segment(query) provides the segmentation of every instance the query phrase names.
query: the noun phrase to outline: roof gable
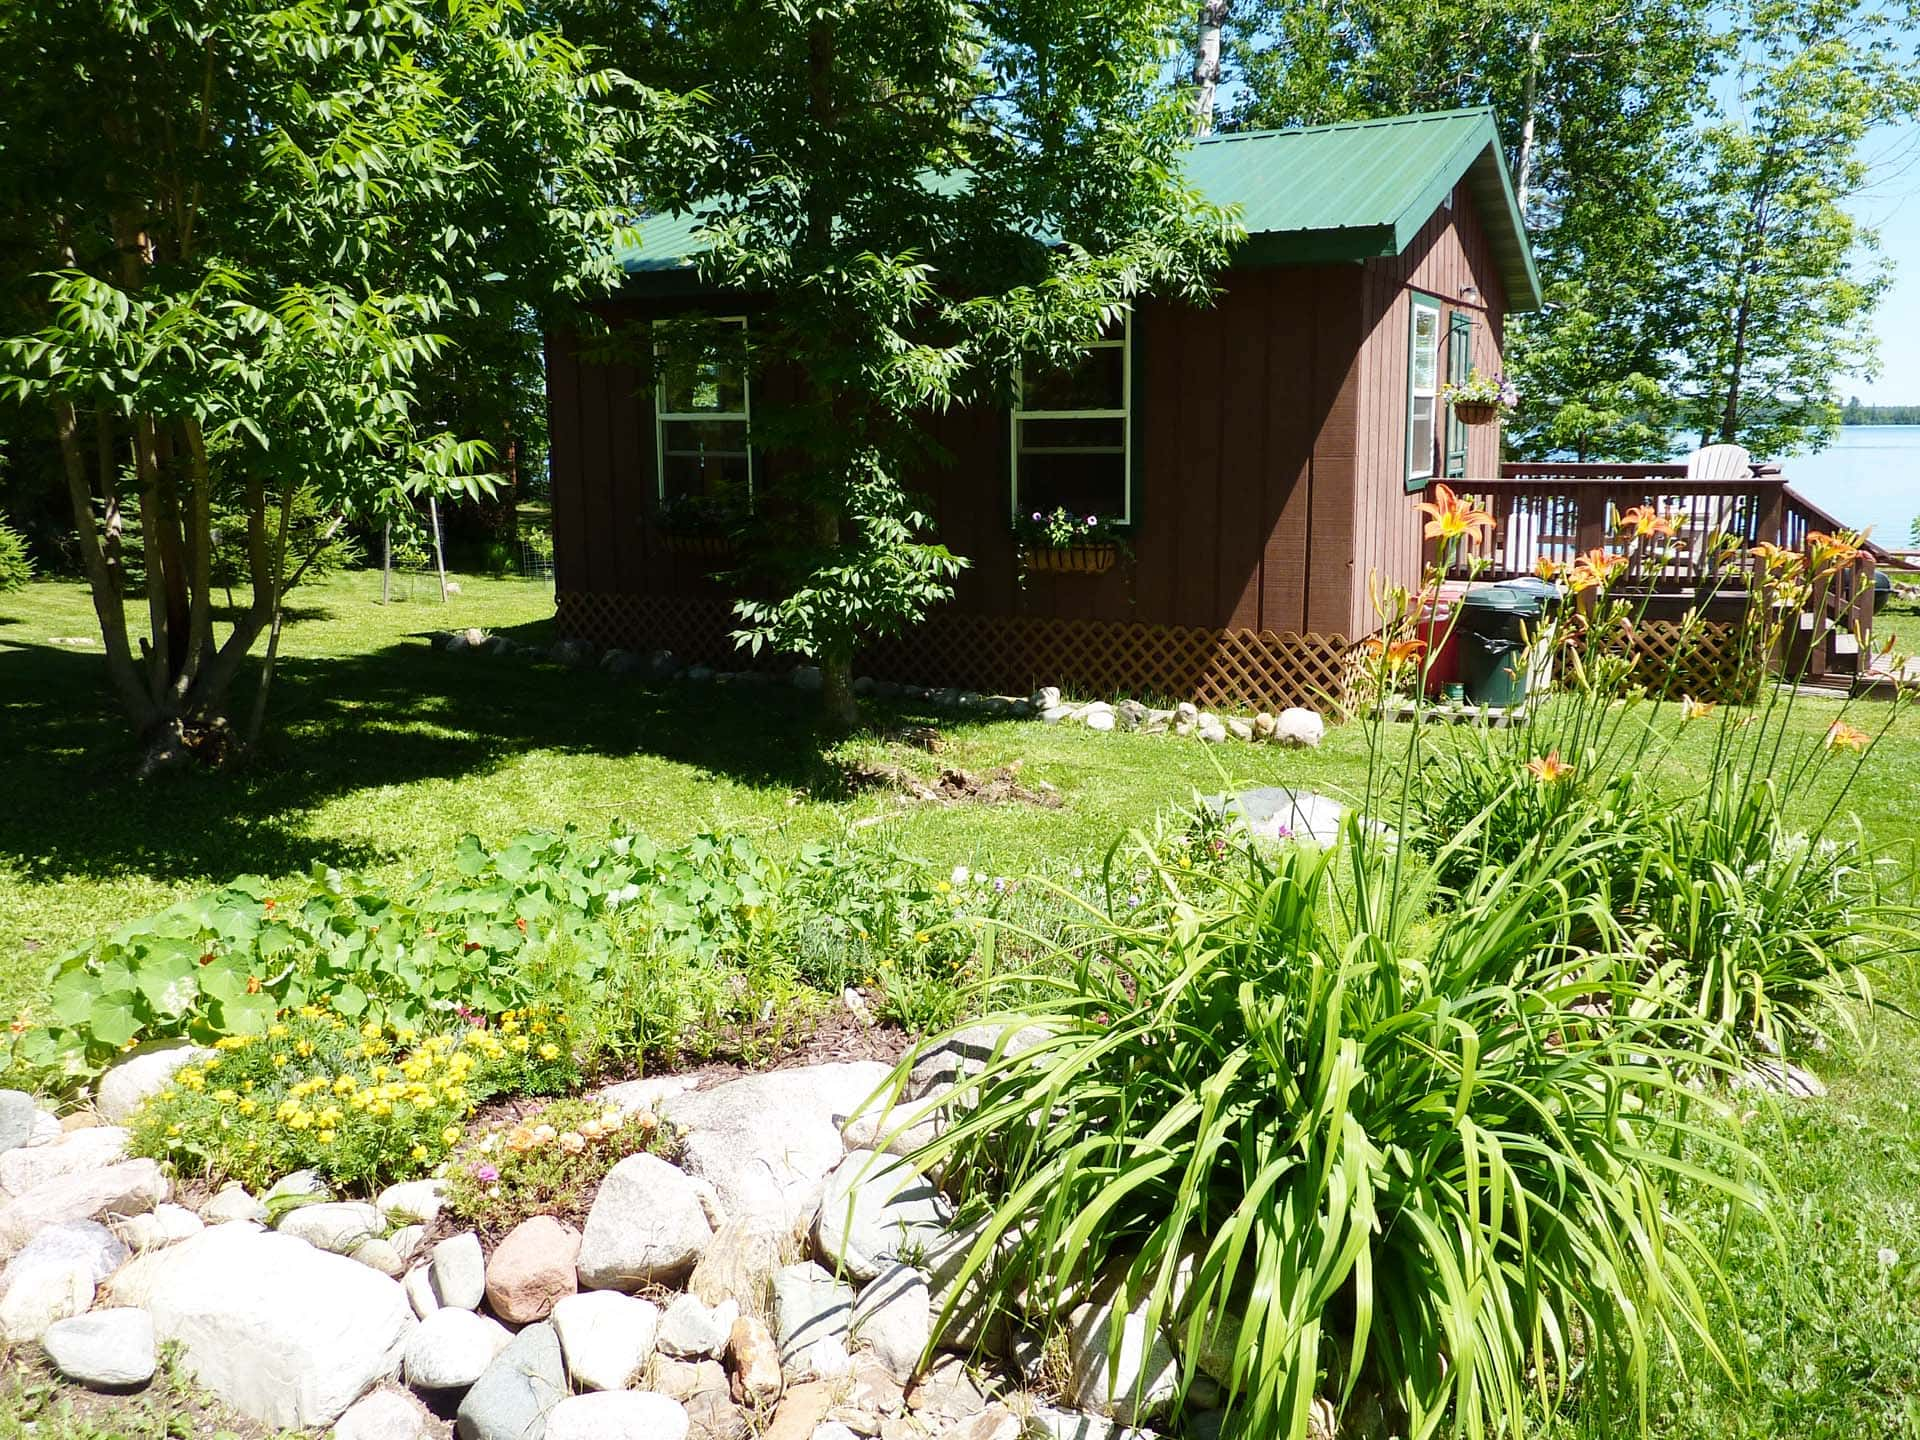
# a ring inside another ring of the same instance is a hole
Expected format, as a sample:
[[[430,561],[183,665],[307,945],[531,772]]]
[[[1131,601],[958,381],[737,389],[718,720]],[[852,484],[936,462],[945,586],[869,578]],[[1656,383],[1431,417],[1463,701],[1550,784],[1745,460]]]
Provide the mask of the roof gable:
[[[1189,179],[1213,203],[1238,206],[1247,235],[1243,261],[1255,264],[1318,263],[1399,255],[1463,178],[1480,214],[1513,309],[1535,309],[1540,302],[1538,279],[1490,109],[1480,108],[1291,129],[1224,133],[1195,143],[1186,166]]]
[[[1253,265],[1324,264],[1401,254],[1463,177],[1478,209],[1513,310],[1538,308],[1540,288],[1491,110],[1481,108],[1289,129],[1222,133],[1196,141],[1186,155],[1186,177],[1210,202],[1238,208],[1247,236],[1236,262]],[[639,244],[620,255],[624,269],[654,290],[698,288],[692,267],[705,217],[677,214],[649,216],[637,224]]]

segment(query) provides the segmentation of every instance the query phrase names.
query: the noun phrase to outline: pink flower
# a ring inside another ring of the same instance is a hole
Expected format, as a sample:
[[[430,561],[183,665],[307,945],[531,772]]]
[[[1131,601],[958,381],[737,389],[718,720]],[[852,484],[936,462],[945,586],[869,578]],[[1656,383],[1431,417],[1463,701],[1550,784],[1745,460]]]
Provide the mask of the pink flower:
[[[1086,521],[1087,527],[1092,527],[1098,524],[1098,519],[1097,515],[1089,515]]]
[[[491,1164],[484,1164],[475,1168],[473,1174],[480,1183],[489,1184],[499,1179],[499,1170]]]

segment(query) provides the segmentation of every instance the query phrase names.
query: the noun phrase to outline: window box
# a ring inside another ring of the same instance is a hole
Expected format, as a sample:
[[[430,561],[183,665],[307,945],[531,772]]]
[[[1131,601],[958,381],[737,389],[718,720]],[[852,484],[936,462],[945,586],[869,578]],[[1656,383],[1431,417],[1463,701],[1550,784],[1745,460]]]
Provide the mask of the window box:
[[[1119,559],[1118,546],[1112,543],[1089,543],[1056,547],[1029,545],[1024,547],[1025,564],[1029,572],[1068,575],[1100,575],[1112,569]]]
[[[663,536],[665,546],[671,553],[715,561],[731,561],[737,553],[734,538],[723,534],[707,534],[666,531]]]

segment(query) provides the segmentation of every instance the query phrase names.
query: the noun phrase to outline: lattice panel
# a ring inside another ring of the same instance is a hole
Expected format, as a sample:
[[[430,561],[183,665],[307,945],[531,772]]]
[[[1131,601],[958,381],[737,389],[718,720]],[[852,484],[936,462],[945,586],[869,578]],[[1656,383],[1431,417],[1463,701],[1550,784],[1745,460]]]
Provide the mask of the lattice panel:
[[[1736,622],[1640,619],[1632,625],[1632,643],[1638,655],[1631,679],[1654,693],[1675,699],[1683,695],[1706,701],[1749,704],[1755,699],[1760,671],[1745,653],[1746,641],[1745,628]]]
[[[1295,704],[1334,712],[1343,708],[1358,661],[1357,648],[1341,637],[1178,627],[1037,617],[995,617],[949,613],[935,616],[905,636],[875,642],[860,655],[860,668],[879,677],[926,685],[949,685],[1000,693],[1026,693],[1037,685],[1056,684],[1076,693],[1192,701],[1207,707],[1274,710]],[[726,602],[710,598],[563,592],[557,597],[558,627],[564,636],[638,650],[669,648],[682,660],[735,669],[750,662],[729,637],[735,623]],[[761,664],[782,663],[763,654]]]

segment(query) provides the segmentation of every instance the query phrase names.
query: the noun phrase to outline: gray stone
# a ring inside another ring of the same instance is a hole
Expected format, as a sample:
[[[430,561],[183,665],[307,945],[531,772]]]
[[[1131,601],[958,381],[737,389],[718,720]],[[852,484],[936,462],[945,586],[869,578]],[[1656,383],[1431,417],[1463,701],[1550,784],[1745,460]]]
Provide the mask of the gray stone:
[[[717,1393],[724,1397],[729,1387],[725,1370],[717,1360],[685,1361],[656,1354],[652,1369],[652,1389],[687,1403],[701,1394]]]
[[[931,1320],[928,1285],[918,1270],[906,1264],[894,1264],[861,1290],[852,1314],[852,1332],[856,1344],[868,1347],[894,1377],[905,1382],[913,1373],[929,1341]]]
[[[1139,730],[1147,721],[1151,713],[1145,705],[1135,699],[1125,699],[1114,707],[1114,713],[1120,729],[1127,731]]]
[[[1294,748],[1316,748],[1324,738],[1326,726],[1321,716],[1313,710],[1300,707],[1289,707],[1281,711],[1277,717],[1273,739],[1275,743]]]
[[[204,1229],[204,1222],[194,1212],[176,1204],[167,1203],[156,1206],[151,1212],[133,1216],[116,1218],[110,1227],[132,1250],[141,1251],[175,1243],[190,1238]]]
[[[688,1290],[708,1305],[716,1305],[731,1297],[747,1311],[760,1311],[769,1292],[772,1274],[780,1266],[783,1237],[766,1222],[749,1219],[719,1225],[686,1284]]]
[[[1338,843],[1347,811],[1346,805],[1309,790],[1286,787],[1259,787],[1239,792],[1229,800],[1211,796],[1205,803],[1244,823],[1249,834],[1264,841],[1305,840],[1325,847]]]
[[[1273,735],[1277,727],[1276,717],[1271,713],[1265,711],[1256,714],[1252,723],[1252,733],[1255,741],[1269,740]]]
[[[110,1124],[123,1124],[145,1100],[167,1087],[176,1071],[189,1064],[213,1057],[215,1052],[179,1039],[145,1044],[117,1063],[101,1077],[96,1090],[95,1107]]]
[[[123,1307],[79,1315],[53,1323],[40,1338],[48,1358],[63,1376],[95,1389],[124,1389],[146,1384],[155,1373],[157,1348],[152,1316],[141,1308]]]
[[[712,1238],[712,1229],[696,1188],[682,1170],[645,1152],[619,1161],[602,1181],[583,1230],[576,1264],[581,1283],[588,1288],[633,1290],[644,1284],[677,1282],[687,1276]]]
[[[0,1272],[0,1339],[15,1344],[37,1339],[55,1322],[84,1313],[93,1302],[97,1285],[128,1259],[128,1248],[104,1226],[87,1220],[54,1224],[39,1231]]]
[[[1736,1090],[1753,1090],[1772,1095],[1796,1099],[1819,1098],[1828,1094],[1826,1084],[1810,1071],[1792,1063],[1770,1058],[1759,1058],[1748,1061],[1744,1068],[1729,1079],[1729,1088]]]
[[[1066,1329],[1069,1369],[1065,1397],[1074,1407],[1131,1424],[1143,1423],[1168,1406],[1177,1391],[1177,1363],[1164,1335],[1148,1332],[1146,1321],[1147,1302],[1143,1299],[1130,1313],[1118,1314],[1109,1299],[1078,1305],[1067,1317]],[[1114,1325],[1120,1328],[1117,1368],[1110,1357]]]
[[[432,1391],[463,1389],[473,1384],[512,1339],[510,1332],[496,1320],[462,1309],[441,1309],[424,1318],[412,1331],[404,1350],[403,1372],[406,1382],[417,1390]]]
[[[546,1440],[684,1440],[689,1430],[689,1415],[681,1403],[660,1394],[626,1391],[573,1396],[560,1402],[546,1419]]]
[[[1254,733],[1252,725],[1249,721],[1238,717],[1229,717],[1225,722],[1227,731],[1234,739],[1250,743],[1254,738]]]
[[[226,1185],[201,1207],[200,1215],[204,1222],[211,1225],[244,1221],[265,1222],[269,1216],[266,1207],[242,1186],[236,1182]]]
[[[1029,697],[1030,706],[1038,712],[1058,707],[1062,704],[1062,692],[1058,686],[1043,686],[1035,689]]]
[[[717,1357],[723,1350],[739,1310],[737,1303],[730,1299],[710,1308],[692,1295],[681,1294],[668,1306],[656,1329],[655,1344],[658,1350],[669,1357],[684,1359]]]
[[[815,1243],[823,1259],[858,1283],[872,1279],[891,1263],[920,1253],[942,1236],[950,1209],[932,1183],[916,1168],[899,1157],[855,1150],[829,1175],[814,1229]]]
[[[809,693],[818,693],[823,687],[824,682],[822,670],[816,666],[796,666],[791,673],[790,681],[794,688]]]
[[[374,1202],[379,1214],[388,1226],[429,1225],[437,1218],[445,1202],[446,1182],[440,1179],[422,1179],[395,1184],[382,1191]]]
[[[798,1233],[811,1219],[827,1175],[845,1154],[840,1128],[866,1105],[888,1078],[891,1067],[878,1061],[802,1066],[759,1074],[669,1099],[663,1107],[665,1117],[684,1129],[682,1164],[689,1173],[713,1182],[731,1218],[764,1220],[784,1232]]]
[[[657,680],[670,679],[679,672],[680,666],[678,660],[670,650],[661,649],[651,652],[647,658],[647,671],[650,677]]]
[[[0,1089],[0,1152],[11,1151],[25,1144],[35,1132],[38,1104],[34,1096],[18,1090]]]
[[[1175,712],[1169,709],[1149,709],[1143,719],[1142,728],[1147,733],[1162,733],[1168,729],[1174,718]]]
[[[661,1314],[657,1304],[611,1291],[595,1291],[563,1297],[553,1308],[551,1320],[560,1341],[570,1379],[577,1388],[600,1390],[623,1390],[633,1383],[652,1354]]]
[[[52,1224],[107,1216],[140,1214],[169,1198],[171,1186],[155,1160],[141,1158],[53,1177],[0,1205],[0,1259],[11,1257],[38,1231]]]
[[[379,1212],[374,1205],[363,1202],[325,1202],[296,1208],[285,1213],[275,1227],[281,1232],[305,1241],[319,1249],[341,1255],[349,1255],[362,1244],[378,1235],[384,1228]]]
[[[665,1101],[692,1090],[696,1083],[691,1077],[669,1075],[613,1084],[602,1088],[595,1097],[628,1116],[657,1113]]]
[[[942,1440],[1021,1440],[1025,1430],[1024,1421],[1004,1404],[995,1402],[981,1412],[946,1433]]]
[[[1058,704],[1042,709],[1039,713],[1041,721],[1048,725],[1057,725],[1075,716],[1076,712],[1073,707]]]
[[[714,677],[715,672],[711,667],[701,664],[697,664],[687,668],[683,673],[684,679],[691,683],[699,684],[711,681]]]
[[[994,1310],[990,1290],[995,1258],[990,1256],[979,1272],[962,1287],[960,1279],[967,1258],[985,1232],[986,1222],[984,1218],[945,1234],[926,1248],[922,1268],[929,1281],[930,1309],[936,1323],[947,1312],[937,1343],[945,1349],[966,1353],[982,1344],[1003,1319]],[[997,1248],[1003,1255],[1017,1244],[1017,1237],[1011,1233],[1002,1236]]]
[[[456,1415],[455,1433],[461,1440],[544,1440],[548,1415],[568,1393],[562,1351],[551,1322],[541,1322],[523,1329],[495,1358],[463,1398]]]
[[[469,1230],[442,1240],[432,1248],[429,1270],[433,1293],[440,1307],[477,1310],[485,1294],[485,1263],[478,1236]]]
[[[816,1264],[807,1261],[775,1271],[773,1278],[773,1330],[780,1344],[783,1367],[811,1372],[816,1368],[812,1350],[818,1342],[829,1340],[845,1344],[850,1338],[855,1296],[853,1289]]]
[[[271,1428],[313,1428],[328,1425],[371,1386],[395,1373],[414,1321],[399,1285],[369,1269],[284,1235],[236,1223],[211,1227],[191,1239],[152,1253],[145,1289],[158,1340],[179,1345],[184,1370],[210,1392],[241,1413]]]
[[[429,1265],[421,1264],[408,1270],[402,1280],[402,1288],[415,1315],[422,1319],[439,1310],[441,1305],[433,1290]]]
[[[325,1202],[332,1198],[330,1189],[322,1178],[310,1168],[292,1172],[278,1180],[262,1195],[262,1203],[270,1208],[279,1208],[275,1202],[289,1202],[300,1204]]]
[[[1088,713],[1084,719],[1085,727],[1092,731],[1106,733],[1116,730],[1116,716],[1111,710],[1101,710]]]
[[[348,1253],[348,1258],[397,1280],[406,1273],[407,1259],[386,1239],[374,1237],[363,1241]]]
[[[1110,1420],[1078,1411],[1061,1409],[1045,1405],[1036,1405],[1029,1411],[1028,1422],[1031,1429],[1046,1440],[1109,1440],[1114,1428]]]
[[[1198,722],[1195,731],[1196,737],[1205,744],[1225,744],[1229,737],[1225,726],[1217,716],[1205,716]]]
[[[430,1232],[429,1227],[423,1224],[402,1226],[386,1237],[386,1242],[405,1265],[411,1265],[418,1256]]]
[[[963,1080],[979,1076],[991,1062],[1016,1057],[1045,1042],[1051,1032],[1044,1026],[982,1023],[961,1028],[937,1038],[916,1054],[905,1093],[910,1100],[925,1100],[953,1088]]]
[[[428,1422],[426,1414],[412,1398],[395,1390],[382,1388],[374,1391],[354,1403],[337,1421],[330,1440],[425,1440]]]

